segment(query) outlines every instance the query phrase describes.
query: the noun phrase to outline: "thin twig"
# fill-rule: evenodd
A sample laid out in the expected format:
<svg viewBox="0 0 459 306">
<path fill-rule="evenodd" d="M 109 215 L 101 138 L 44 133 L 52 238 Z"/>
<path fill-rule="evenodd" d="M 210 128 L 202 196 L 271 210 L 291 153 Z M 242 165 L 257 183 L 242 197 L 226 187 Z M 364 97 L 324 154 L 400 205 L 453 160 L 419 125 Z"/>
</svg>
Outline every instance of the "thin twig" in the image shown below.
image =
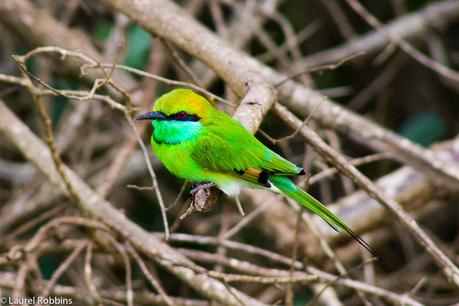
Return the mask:
<svg viewBox="0 0 459 306">
<path fill-rule="evenodd" d="M 369 24 L 382 33 L 387 36 L 390 42 L 396 45 L 407 54 L 415 59 L 419 63 L 436 72 L 440 75 L 447 78 L 459 83 L 459 72 L 455 71 L 444 65 L 432 59 L 421 52 L 396 34 L 385 29 L 379 20 L 366 9 L 361 3 L 356 0 L 345 0 L 351 8 L 365 20 Z"/>
<path fill-rule="evenodd" d="M 324 142 L 320 138 L 316 133 L 307 127 L 302 127 L 301 134 L 317 152 L 335 164 L 338 170 L 349 177 L 370 196 L 376 200 L 385 207 L 388 211 L 392 213 L 403 226 L 412 233 L 415 238 L 435 262 L 449 281 L 453 284 L 459 287 L 459 270 L 451 260 L 441 251 L 427 234 L 422 230 L 414 219 L 407 213 L 403 209 L 396 201 L 385 196 L 372 181 L 365 176 L 351 164 L 341 155 L 333 150 Z M 284 107 L 278 104 L 276 104 L 274 109 L 287 124 L 297 128 L 302 122 L 297 118 Z"/>
<path fill-rule="evenodd" d="M 53 288 L 56 284 L 59 279 L 65 272 L 70 266 L 78 257 L 87 246 L 88 242 L 83 242 L 85 243 L 80 243 L 80 245 L 74 249 L 70 255 L 62 262 L 53 274 L 44 290 L 42 292 L 42 296 L 47 297 L 52 292 Z"/>
<path fill-rule="evenodd" d="M 274 87 L 278 87 L 282 85 L 288 81 L 294 79 L 299 76 L 305 74 L 316 72 L 322 72 L 328 70 L 334 70 L 338 68 L 349 61 L 350 61 L 364 54 L 364 52 L 360 52 L 353 54 L 342 59 L 336 63 L 332 64 L 327 64 L 305 69 L 304 71 L 301 71 L 289 76 L 283 80 L 275 84 Z"/>
<path fill-rule="evenodd" d="M 155 173 L 151 164 L 150 158 L 147 150 L 145 145 L 142 140 L 140 135 L 137 130 L 131 118 L 127 114 L 126 118 L 140 146 L 144 156 L 147 166 L 148 171 L 152 180 L 152 187 L 156 194 L 157 199 L 160 207 L 163 223 L 165 234 L 165 239 L 168 240 L 170 235 L 169 227 L 167 217 L 167 212 L 161 192 L 160 192 L 156 174 Z"/>
<path fill-rule="evenodd" d="M 212 93 L 194 84 L 186 82 L 178 81 L 166 78 L 146 72 L 138 69 L 123 65 L 117 64 L 115 68 L 124 70 L 135 74 L 140 76 L 149 78 L 170 85 L 185 87 L 192 89 L 208 97 L 212 101 L 218 101 L 234 107 L 235 105 Z M 113 64 L 105 64 L 103 63 L 99 65 L 104 68 L 110 68 Z M 94 65 L 84 66 L 84 69 L 95 69 L 98 67 L 92 66 Z"/>
<path fill-rule="evenodd" d="M 134 248 L 128 243 L 126 245 L 128 251 L 135 260 L 141 269 L 143 273 L 150 283 L 156 290 L 164 300 L 167 305 L 170 306 L 175 306 L 175 304 L 170 298 L 164 290 L 160 284 L 151 273 L 143 260 Z"/>
<path fill-rule="evenodd" d="M 86 251 L 84 269 L 84 279 L 87 287 L 93 299 L 100 305 L 102 301 L 102 298 L 99 293 L 92 279 L 92 270 L 91 263 L 93 251 L 93 242 L 89 241 L 86 247 Z"/>
<path fill-rule="evenodd" d="M 237 208 L 241 216 L 245 216 L 245 213 L 240 200 L 238 196 L 234 198 L 236 199 L 235 200 Z"/>
<path fill-rule="evenodd" d="M 174 60 L 178 65 L 188 76 L 193 82 L 196 86 L 203 87 L 201 82 L 193 71 L 185 62 L 178 53 L 176 49 L 167 40 L 161 39 L 161 41 L 166 47 L 170 54 Z"/>
</svg>

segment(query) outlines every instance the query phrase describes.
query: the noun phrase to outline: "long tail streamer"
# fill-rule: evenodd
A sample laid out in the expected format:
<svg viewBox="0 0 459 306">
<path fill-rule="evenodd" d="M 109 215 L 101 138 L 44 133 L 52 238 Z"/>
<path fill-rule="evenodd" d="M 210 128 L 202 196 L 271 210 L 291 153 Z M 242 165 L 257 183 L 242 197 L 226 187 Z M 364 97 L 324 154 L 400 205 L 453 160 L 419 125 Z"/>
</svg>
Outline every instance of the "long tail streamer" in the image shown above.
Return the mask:
<svg viewBox="0 0 459 306">
<path fill-rule="evenodd" d="M 373 249 L 369 245 L 369 244 L 353 231 L 340 219 L 334 214 L 324 205 L 313 197 L 297 186 L 288 178 L 280 176 L 271 176 L 269 180 L 270 182 L 286 195 L 308 209 L 312 212 L 320 217 L 332 227 L 335 231 L 343 230 L 351 236 L 374 256 L 378 257 Z"/>
</svg>

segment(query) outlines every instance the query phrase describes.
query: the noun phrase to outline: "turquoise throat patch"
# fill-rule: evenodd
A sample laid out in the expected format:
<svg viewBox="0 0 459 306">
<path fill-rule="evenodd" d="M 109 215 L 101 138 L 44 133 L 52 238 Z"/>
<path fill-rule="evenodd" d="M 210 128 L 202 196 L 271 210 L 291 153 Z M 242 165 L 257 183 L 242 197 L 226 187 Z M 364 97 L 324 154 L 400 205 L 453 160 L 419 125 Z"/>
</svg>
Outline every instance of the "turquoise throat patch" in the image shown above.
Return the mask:
<svg viewBox="0 0 459 306">
<path fill-rule="evenodd" d="M 195 139 L 201 134 L 203 127 L 200 122 L 187 121 L 165 120 L 161 121 L 157 120 L 152 121 L 153 128 L 154 126 L 153 139 L 159 144 L 178 144 L 184 141 L 187 141 Z"/>
</svg>

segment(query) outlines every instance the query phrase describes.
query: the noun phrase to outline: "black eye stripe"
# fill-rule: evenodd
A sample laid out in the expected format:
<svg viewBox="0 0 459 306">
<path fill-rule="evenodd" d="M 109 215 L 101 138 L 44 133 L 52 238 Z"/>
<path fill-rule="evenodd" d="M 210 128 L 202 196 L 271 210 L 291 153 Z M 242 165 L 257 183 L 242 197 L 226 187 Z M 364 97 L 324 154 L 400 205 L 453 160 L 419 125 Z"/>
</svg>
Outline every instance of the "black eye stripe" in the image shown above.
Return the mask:
<svg viewBox="0 0 459 306">
<path fill-rule="evenodd" d="M 187 117 L 186 121 L 199 121 L 200 119 L 200 117 L 196 115 L 192 114 L 188 114 Z"/>
<path fill-rule="evenodd" d="M 166 120 L 187 121 L 199 121 L 200 119 L 200 117 L 194 114 L 189 114 L 183 111 L 181 112 L 180 112 L 173 114 L 167 116 Z"/>
</svg>

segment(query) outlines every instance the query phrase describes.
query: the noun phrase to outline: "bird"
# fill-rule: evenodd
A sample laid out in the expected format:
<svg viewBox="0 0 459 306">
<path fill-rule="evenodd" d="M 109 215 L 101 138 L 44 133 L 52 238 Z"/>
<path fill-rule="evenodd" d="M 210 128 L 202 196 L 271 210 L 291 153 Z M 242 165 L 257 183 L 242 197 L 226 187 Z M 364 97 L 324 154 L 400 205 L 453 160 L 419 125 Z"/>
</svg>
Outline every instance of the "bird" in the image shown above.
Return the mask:
<svg viewBox="0 0 459 306">
<path fill-rule="evenodd" d="M 180 178 L 195 183 L 202 183 L 215 185 L 228 196 L 235 197 L 240 193 L 241 188 L 265 189 L 285 195 L 305 207 L 310 211 L 317 215 L 335 230 L 342 230 L 346 232 L 371 253 L 375 254 L 370 246 L 338 217 L 323 204 L 305 191 L 294 184 L 290 178 L 299 175 L 305 175 L 304 169 L 289 161 L 267 147 L 243 127 L 241 123 L 225 113 L 217 109 L 203 96 L 185 88 L 179 88 L 167 92 L 157 99 L 152 111 L 138 116 L 135 120 L 150 120 L 153 127 L 151 138 L 151 145 L 153 152 L 169 172 Z"/>
</svg>

